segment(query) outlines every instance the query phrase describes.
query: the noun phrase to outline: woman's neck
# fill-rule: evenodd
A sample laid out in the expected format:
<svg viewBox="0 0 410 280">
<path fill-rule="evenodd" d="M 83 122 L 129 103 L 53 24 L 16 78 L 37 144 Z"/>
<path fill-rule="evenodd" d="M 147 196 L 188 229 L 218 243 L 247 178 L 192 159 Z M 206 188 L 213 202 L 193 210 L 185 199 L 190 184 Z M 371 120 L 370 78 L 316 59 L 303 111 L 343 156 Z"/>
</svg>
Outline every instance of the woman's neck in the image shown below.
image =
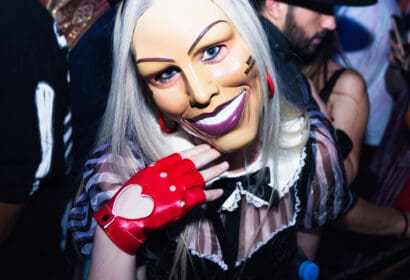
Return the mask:
<svg viewBox="0 0 410 280">
<path fill-rule="evenodd" d="M 222 161 L 227 161 L 230 165 L 228 172 L 236 173 L 240 173 L 246 170 L 248 166 L 254 163 L 259 159 L 260 149 L 260 141 L 258 140 L 253 142 L 245 147 L 237 151 L 232 152 L 223 154 L 220 159 Z"/>
</svg>

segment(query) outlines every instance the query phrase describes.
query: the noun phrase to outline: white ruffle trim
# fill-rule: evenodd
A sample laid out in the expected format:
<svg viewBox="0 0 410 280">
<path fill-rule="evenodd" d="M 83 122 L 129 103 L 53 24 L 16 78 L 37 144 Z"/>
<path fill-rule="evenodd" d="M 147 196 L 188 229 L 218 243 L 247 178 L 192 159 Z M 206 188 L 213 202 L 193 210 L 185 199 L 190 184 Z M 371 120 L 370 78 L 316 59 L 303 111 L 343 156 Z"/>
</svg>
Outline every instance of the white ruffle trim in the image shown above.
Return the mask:
<svg viewBox="0 0 410 280">
<path fill-rule="evenodd" d="M 235 190 L 222 205 L 220 210 L 227 211 L 231 212 L 238 208 L 240 202 L 243 194 L 248 203 L 252 204 L 256 207 L 259 208 L 263 206 L 268 206 L 269 204 L 268 202 L 254 195 L 254 194 L 243 189 L 242 184 L 241 182 L 238 182 Z"/>
<path fill-rule="evenodd" d="M 243 190 L 242 193 L 243 194 L 245 195 L 247 202 L 252 204 L 256 207 L 259 208 L 263 206 L 269 206 L 269 203 L 266 201 L 262 199 L 257 196 L 256 196 L 252 193 L 245 190 Z"/>
<path fill-rule="evenodd" d="M 229 268 L 228 267 L 226 263 L 222 260 L 220 256 L 212 254 L 208 255 L 204 254 L 202 254 L 190 248 L 189 251 L 190 251 L 192 255 L 198 256 L 198 257 L 206 259 L 212 262 L 217 264 L 218 265 L 225 271 Z"/>
<path fill-rule="evenodd" d="M 237 185 L 237 187 L 223 204 L 220 210 L 223 210 L 231 212 L 238 208 L 239 204 L 239 203 L 241 200 L 241 188 L 243 187 L 238 187 Z"/>
<path fill-rule="evenodd" d="M 283 157 L 278 159 L 278 190 L 280 198 L 287 194 L 292 186 L 299 180 L 302 169 L 305 165 L 306 153 L 306 148 L 304 147 L 297 152 L 291 153 L 286 153 L 286 161 Z M 242 198 L 242 195 L 245 196 L 246 201 L 251 204 L 258 208 L 269 205 L 270 203 L 256 196 L 252 193 L 248 191 L 243 189 L 241 182 L 238 182 L 236 188 L 223 204 L 220 210 L 228 211 L 231 212 L 238 208 L 240 202 Z"/>
<path fill-rule="evenodd" d="M 287 153 L 283 156 L 279 156 L 278 161 L 278 189 L 280 197 L 283 197 L 287 193 L 288 193 L 290 188 L 299 180 L 302 169 L 305 165 L 306 153 L 306 147 L 304 147 L 297 152 L 291 153 Z"/>
</svg>

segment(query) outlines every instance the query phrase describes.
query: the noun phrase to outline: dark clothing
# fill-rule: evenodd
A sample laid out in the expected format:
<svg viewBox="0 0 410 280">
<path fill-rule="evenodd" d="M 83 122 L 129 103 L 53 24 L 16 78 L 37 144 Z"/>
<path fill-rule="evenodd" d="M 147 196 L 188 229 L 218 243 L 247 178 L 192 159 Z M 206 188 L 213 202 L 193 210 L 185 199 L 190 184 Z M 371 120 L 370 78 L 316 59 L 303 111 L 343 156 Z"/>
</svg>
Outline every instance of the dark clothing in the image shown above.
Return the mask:
<svg viewBox="0 0 410 280">
<path fill-rule="evenodd" d="M 112 43 L 111 45 L 114 22 L 115 9 L 110 9 L 101 16 L 79 40 L 69 54 L 69 67 L 71 75 L 70 86 L 71 102 L 71 106 L 73 113 L 73 137 L 75 145 L 73 151 L 74 162 L 73 169 L 77 175 L 81 172 L 82 167 L 94 146 L 96 136 L 107 102 L 111 78 Z"/>
<path fill-rule="evenodd" d="M 248 259 L 240 265 L 235 267 L 230 267 L 227 271 L 222 270 L 220 266 L 213 262 L 195 255 L 190 256 L 193 265 L 188 266 L 187 278 L 191 280 L 212 280 L 257 279 L 257 280 L 280 279 L 286 280 L 299 279 L 297 273 L 292 264 L 296 261 L 296 227 L 290 227 L 278 233 L 273 239 L 263 246 Z M 151 279 L 164 280 L 168 278 L 173 262 L 176 242 L 163 244 L 159 243 L 156 247 L 160 250 L 159 255 L 156 255 L 154 259 L 148 260 L 147 271 L 147 279 Z M 165 235 L 155 241 L 162 240 L 167 240 Z"/>
<path fill-rule="evenodd" d="M 291 50 L 287 38 L 268 20 L 264 17 L 259 17 L 262 25 L 265 30 L 267 36 L 276 70 L 278 85 L 275 85 L 287 99 L 289 101 L 294 105 L 302 109 L 312 106 L 317 109 L 318 107 L 316 103 L 311 96 L 310 87 L 305 78 L 298 69 L 294 63 L 295 55 Z"/>
<path fill-rule="evenodd" d="M 2 134 L 0 146 L 0 202 L 16 204 L 24 204 L 24 210 L 10 235 L 0 246 L 0 270 L 4 279 L 63 279 L 64 259 L 60 244 L 63 239 L 61 221 L 70 192 L 71 150 L 72 146 L 67 75 L 67 50 L 65 41 L 52 17 L 37 0 L 4 1 L 0 10 L 0 36 L 2 40 L 0 46 L 1 63 L 0 68 L 0 130 Z"/>
<path fill-rule="evenodd" d="M 1 81 L 0 86 L 0 129 L 2 133 L 0 149 L 0 201 L 11 203 L 22 203 L 28 200 L 31 195 L 41 188 L 58 187 L 70 169 L 70 159 L 71 139 L 69 103 L 67 83 L 66 46 L 62 44 L 66 41 L 58 32 L 57 27 L 51 16 L 37 1 L 30 0 L 22 1 L 8 1 L 4 3 L 0 12 L 0 37 L 3 38 L 0 48 L 1 59 L 0 70 Z"/>
<path fill-rule="evenodd" d="M 335 85 L 340 77 L 346 69 L 347 68 L 341 68 L 334 72 L 331 76 L 325 83 L 324 87 L 322 88 L 318 94 L 323 102 L 324 102 L 326 105 L 328 101 Z"/>
</svg>

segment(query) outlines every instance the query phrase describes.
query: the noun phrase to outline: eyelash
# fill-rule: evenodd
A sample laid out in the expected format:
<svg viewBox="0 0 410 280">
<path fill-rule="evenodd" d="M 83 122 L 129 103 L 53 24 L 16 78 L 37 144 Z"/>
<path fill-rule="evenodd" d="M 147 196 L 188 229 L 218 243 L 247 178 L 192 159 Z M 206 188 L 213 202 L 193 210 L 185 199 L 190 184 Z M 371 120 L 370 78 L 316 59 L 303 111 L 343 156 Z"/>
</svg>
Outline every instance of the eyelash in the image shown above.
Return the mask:
<svg viewBox="0 0 410 280">
<path fill-rule="evenodd" d="M 216 46 L 209 47 L 205 49 L 202 51 L 201 60 L 202 61 L 206 63 L 210 63 L 217 62 L 219 61 L 225 49 L 225 46 L 223 45 L 214 45 Z M 215 54 L 211 54 L 210 57 L 205 57 L 207 56 L 206 52 L 210 50 L 214 50 L 217 49 L 217 53 Z"/>
<path fill-rule="evenodd" d="M 156 84 L 161 85 L 165 84 L 169 82 L 174 78 L 176 74 L 180 72 L 180 70 L 176 67 L 170 67 L 161 72 L 153 78 L 153 80 L 155 83 Z M 165 78 L 164 75 L 167 75 Z"/>
<path fill-rule="evenodd" d="M 201 55 L 200 59 L 202 63 L 209 64 L 219 62 L 226 48 L 224 45 L 216 45 L 214 46 L 205 48 L 202 52 Z M 154 84 L 158 86 L 165 85 L 169 83 L 174 79 L 175 79 L 177 74 L 179 74 L 180 70 L 178 67 L 171 66 L 158 74 L 152 79 L 153 84 Z M 207 51 L 211 50 L 215 50 L 216 48 L 217 50 L 216 54 L 207 55 Z"/>
</svg>

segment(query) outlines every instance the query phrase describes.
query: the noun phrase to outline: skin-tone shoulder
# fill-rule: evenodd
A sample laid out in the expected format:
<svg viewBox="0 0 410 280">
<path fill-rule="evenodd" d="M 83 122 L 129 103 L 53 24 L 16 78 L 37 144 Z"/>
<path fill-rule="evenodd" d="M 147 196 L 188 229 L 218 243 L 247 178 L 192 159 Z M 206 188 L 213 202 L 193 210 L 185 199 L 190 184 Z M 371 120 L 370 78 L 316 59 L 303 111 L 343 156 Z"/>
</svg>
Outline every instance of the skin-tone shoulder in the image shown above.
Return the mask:
<svg viewBox="0 0 410 280">
<path fill-rule="evenodd" d="M 350 185 L 356 177 L 358 169 L 361 145 L 367 123 L 369 112 L 369 103 L 366 84 L 362 76 L 354 70 L 347 69 L 342 74 L 337 81 L 332 91 L 326 107 L 327 113 L 335 126 L 337 128 L 342 130 L 349 136 L 353 143 L 353 148 L 352 150 L 344 161 L 348 183 Z M 329 72 L 328 76 L 330 76 L 337 70 L 341 68 L 341 66 L 333 61 L 329 61 L 328 66 Z M 319 88 L 323 88 L 323 81 L 321 81 L 322 85 L 319 85 Z"/>
</svg>

